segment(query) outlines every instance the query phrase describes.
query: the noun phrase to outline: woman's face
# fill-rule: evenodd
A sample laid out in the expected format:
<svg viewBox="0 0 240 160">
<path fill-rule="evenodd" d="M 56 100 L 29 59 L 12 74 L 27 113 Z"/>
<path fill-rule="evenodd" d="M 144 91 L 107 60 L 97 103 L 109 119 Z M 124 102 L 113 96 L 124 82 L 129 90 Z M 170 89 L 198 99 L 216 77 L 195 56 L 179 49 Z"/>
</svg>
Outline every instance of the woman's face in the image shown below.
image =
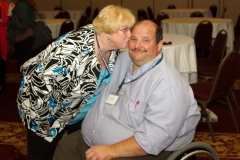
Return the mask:
<svg viewBox="0 0 240 160">
<path fill-rule="evenodd" d="M 125 27 L 122 25 L 123 26 L 119 25 L 121 26 L 117 29 L 116 28 L 116 32 L 115 32 L 109 36 L 110 40 L 112 43 L 113 48 L 116 49 L 127 48 L 128 43 L 131 35 L 130 28 Z"/>
</svg>

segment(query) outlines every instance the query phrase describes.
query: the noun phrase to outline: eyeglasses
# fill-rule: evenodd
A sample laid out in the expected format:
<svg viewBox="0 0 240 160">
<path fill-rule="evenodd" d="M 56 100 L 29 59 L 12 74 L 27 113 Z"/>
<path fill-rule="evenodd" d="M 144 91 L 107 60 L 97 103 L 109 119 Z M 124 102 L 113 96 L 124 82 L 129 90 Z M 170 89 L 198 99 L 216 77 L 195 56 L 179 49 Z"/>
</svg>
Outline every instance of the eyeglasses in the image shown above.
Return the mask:
<svg viewBox="0 0 240 160">
<path fill-rule="evenodd" d="M 125 34 L 129 31 L 130 31 L 130 28 L 124 28 L 122 29 L 118 29 L 121 31 Z"/>
</svg>

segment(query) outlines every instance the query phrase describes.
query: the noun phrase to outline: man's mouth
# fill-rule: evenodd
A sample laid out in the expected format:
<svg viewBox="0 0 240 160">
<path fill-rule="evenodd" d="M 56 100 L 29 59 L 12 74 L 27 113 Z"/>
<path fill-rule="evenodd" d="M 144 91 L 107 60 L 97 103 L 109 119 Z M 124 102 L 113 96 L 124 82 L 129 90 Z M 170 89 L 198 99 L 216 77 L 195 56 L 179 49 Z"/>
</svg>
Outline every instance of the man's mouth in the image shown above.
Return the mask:
<svg viewBox="0 0 240 160">
<path fill-rule="evenodd" d="M 131 49 L 131 51 L 136 52 L 146 52 L 148 51 L 144 50 L 133 48 L 135 49 Z"/>
</svg>

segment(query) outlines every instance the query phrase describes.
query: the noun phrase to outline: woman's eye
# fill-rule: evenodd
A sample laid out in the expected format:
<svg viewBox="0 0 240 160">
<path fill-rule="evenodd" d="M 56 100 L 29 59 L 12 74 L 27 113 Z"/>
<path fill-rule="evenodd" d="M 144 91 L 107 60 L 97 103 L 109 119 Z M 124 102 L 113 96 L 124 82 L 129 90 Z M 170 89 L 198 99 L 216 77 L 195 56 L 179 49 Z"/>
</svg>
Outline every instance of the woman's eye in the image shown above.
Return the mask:
<svg viewBox="0 0 240 160">
<path fill-rule="evenodd" d="M 131 38 L 131 41 L 136 41 L 136 38 Z"/>
</svg>

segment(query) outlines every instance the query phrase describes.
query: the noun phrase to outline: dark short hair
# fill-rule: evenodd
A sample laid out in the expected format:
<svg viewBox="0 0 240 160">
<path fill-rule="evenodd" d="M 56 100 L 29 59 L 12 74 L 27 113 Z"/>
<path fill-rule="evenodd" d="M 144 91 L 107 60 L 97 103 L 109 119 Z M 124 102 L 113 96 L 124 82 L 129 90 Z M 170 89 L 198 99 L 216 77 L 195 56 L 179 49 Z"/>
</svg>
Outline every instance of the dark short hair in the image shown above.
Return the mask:
<svg viewBox="0 0 240 160">
<path fill-rule="evenodd" d="M 156 25 L 156 32 L 155 30 L 156 38 L 156 42 L 157 44 L 163 39 L 162 30 L 161 26 Z"/>
</svg>

